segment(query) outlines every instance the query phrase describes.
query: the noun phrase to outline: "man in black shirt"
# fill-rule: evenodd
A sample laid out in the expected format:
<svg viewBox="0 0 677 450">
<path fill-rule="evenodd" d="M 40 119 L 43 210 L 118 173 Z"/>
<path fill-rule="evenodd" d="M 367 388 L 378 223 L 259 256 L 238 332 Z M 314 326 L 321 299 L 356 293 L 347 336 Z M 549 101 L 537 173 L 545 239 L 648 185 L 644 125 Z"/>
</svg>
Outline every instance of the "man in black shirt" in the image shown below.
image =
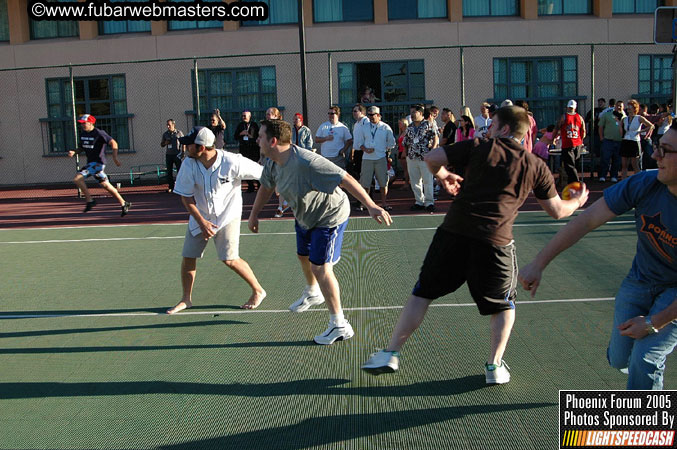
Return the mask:
<svg viewBox="0 0 677 450">
<path fill-rule="evenodd" d="M 180 169 L 182 158 L 184 151 L 184 146 L 180 144 L 178 138 L 185 136 L 181 131 L 176 129 L 174 119 L 168 119 L 166 125 L 168 130 L 163 133 L 161 144 L 162 148 L 166 146 L 166 156 L 165 154 L 166 163 L 168 186 L 168 192 L 172 193 L 174 186 L 173 167 L 176 166 L 177 174 Z"/>
<path fill-rule="evenodd" d="M 124 217 L 127 213 L 132 204 L 125 201 L 116 188 L 111 185 L 104 171 L 106 159 L 105 154 L 106 145 L 111 147 L 113 154 L 113 161 L 118 166 L 122 166 L 117 157 L 118 151 L 118 143 L 104 131 L 94 127 L 97 118 L 89 114 L 85 114 L 76 121 L 81 124 L 80 145 L 78 149 L 69 151 L 67 156 L 72 157 L 77 153 L 85 152 L 89 163 L 78 173 L 74 179 L 74 184 L 85 194 L 86 205 L 84 212 L 89 212 L 96 203 L 92 198 L 84 180 L 91 175 L 99 182 L 101 186 L 117 199 L 121 206 L 121 216 Z"/>
<path fill-rule="evenodd" d="M 240 154 L 249 159 L 258 162 L 260 158 L 260 152 L 259 147 L 256 143 L 259 129 L 257 123 L 251 120 L 251 113 L 248 109 L 242 112 L 242 120 L 235 129 L 234 135 L 234 139 L 238 142 Z M 258 182 L 257 180 L 246 180 L 248 185 L 247 192 L 253 193 Z"/>
</svg>

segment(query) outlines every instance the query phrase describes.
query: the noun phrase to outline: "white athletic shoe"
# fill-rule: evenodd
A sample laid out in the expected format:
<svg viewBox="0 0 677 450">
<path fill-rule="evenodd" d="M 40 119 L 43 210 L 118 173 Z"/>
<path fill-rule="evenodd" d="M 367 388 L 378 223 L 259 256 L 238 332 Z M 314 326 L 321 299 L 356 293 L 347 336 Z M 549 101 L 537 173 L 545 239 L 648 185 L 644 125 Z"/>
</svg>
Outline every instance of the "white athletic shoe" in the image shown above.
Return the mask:
<svg viewBox="0 0 677 450">
<path fill-rule="evenodd" d="M 320 335 L 314 337 L 314 343 L 322 345 L 329 345 L 333 344 L 336 340 L 345 340 L 349 339 L 354 336 L 354 331 L 351 325 L 346 320 L 343 325 L 337 326 L 330 322 L 330 323 L 326 331 Z"/>
<path fill-rule="evenodd" d="M 307 310 L 311 307 L 324 303 L 325 300 L 321 292 L 318 291 L 318 293 L 313 295 L 309 294 L 307 287 L 304 291 L 302 295 L 297 301 L 290 305 L 289 310 L 293 312 L 297 312 L 299 313 Z"/>
<path fill-rule="evenodd" d="M 361 366 L 362 370 L 373 375 L 378 375 L 386 373 L 393 373 L 399 369 L 399 352 L 391 352 L 382 350 L 375 353 L 371 354 L 369 359 Z"/>
<path fill-rule="evenodd" d="M 500 365 L 485 363 L 485 378 L 487 384 L 504 384 L 510 382 L 510 377 L 509 368 L 506 363 L 502 360 Z"/>
</svg>

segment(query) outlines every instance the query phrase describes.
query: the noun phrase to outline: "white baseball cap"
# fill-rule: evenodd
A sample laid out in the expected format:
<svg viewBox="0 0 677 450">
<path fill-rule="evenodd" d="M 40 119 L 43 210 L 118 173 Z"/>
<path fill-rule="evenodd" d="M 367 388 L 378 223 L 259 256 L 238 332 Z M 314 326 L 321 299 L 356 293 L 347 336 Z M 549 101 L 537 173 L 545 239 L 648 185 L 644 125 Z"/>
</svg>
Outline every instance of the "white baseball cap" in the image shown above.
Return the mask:
<svg viewBox="0 0 677 450">
<path fill-rule="evenodd" d="M 186 145 L 194 144 L 198 145 L 202 145 L 206 147 L 213 147 L 215 140 L 215 136 L 211 130 L 206 127 L 199 126 L 193 128 L 190 133 L 186 136 L 179 138 L 179 143 Z"/>
<path fill-rule="evenodd" d="M 575 100 L 571 99 L 567 104 L 567 108 L 571 108 L 576 109 L 577 107 L 577 102 Z"/>
</svg>

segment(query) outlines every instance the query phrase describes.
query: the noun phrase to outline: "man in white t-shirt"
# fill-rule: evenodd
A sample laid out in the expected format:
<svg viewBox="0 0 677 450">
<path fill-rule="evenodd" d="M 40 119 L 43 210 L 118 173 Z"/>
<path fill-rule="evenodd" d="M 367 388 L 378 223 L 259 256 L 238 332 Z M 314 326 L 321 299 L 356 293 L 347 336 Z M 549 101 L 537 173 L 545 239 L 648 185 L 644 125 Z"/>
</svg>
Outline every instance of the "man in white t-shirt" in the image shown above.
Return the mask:
<svg viewBox="0 0 677 450">
<path fill-rule="evenodd" d="M 344 170 L 346 166 L 345 156 L 347 151 L 351 150 L 353 139 L 351 134 L 346 125 L 339 121 L 340 115 L 340 108 L 337 106 L 331 106 L 328 111 L 329 120 L 321 124 L 316 133 L 315 142 L 321 144 L 320 154 Z"/>
<path fill-rule="evenodd" d="M 266 293 L 259 283 L 248 263 L 239 257 L 240 224 L 242 213 L 242 180 L 260 179 L 263 167 L 257 163 L 241 155 L 215 149 L 215 135 L 206 127 L 194 127 L 188 135 L 179 139 L 180 143 L 186 146 L 188 158 L 185 159 L 177 176 L 174 192 L 179 195 L 190 216 L 182 253 L 181 275 L 183 294 L 181 301 L 166 313 L 174 314 L 192 306 L 192 290 L 196 274 L 196 259 L 202 257 L 208 241 L 213 238 L 219 259 L 246 281 L 252 290 L 252 294 L 242 309 L 255 309 L 265 297 Z"/>
<path fill-rule="evenodd" d="M 475 126 L 475 138 L 484 138 L 488 129 L 492 122 L 489 111 L 490 104 L 486 102 L 482 102 L 480 110 L 480 115 L 474 118 Z"/>
</svg>

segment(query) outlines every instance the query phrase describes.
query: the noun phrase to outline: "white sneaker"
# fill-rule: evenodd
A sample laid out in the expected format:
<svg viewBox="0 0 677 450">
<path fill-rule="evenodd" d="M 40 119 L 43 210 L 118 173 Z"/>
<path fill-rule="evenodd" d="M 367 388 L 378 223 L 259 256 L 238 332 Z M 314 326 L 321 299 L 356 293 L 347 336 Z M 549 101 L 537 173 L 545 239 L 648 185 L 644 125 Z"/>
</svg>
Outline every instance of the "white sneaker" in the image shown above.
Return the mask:
<svg viewBox="0 0 677 450">
<path fill-rule="evenodd" d="M 615 183 L 618 182 L 618 178 L 614 177 L 612 177 L 611 180 L 611 182 Z"/>
<path fill-rule="evenodd" d="M 333 344 L 336 340 L 345 340 L 349 339 L 354 336 L 354 331 L 351 325 L 345 320 L 344 325 L 338 326 L 330 322 L 330 323 L 326 331 L 320 335 L 314 337 L 314 342 L 321 345 L 329 345 Z"/>
<path fill-rule="evenodd" d="M 386 373 L 393 373 L 399 369 L 399 352 L 391 352 L 382 350 L 375 353 L 371 354 L 369 359 L 361 366 L 362 370 L 373 375 L 378 375 Z"/>
<path fill-rule="evenodd" d="M 310 307 L 324 303 L 325 300 L 321 292 L 314 294 L 309 294 L 307 287 L 303 292 L 302 296 L 295 302 L 289 306 L 289 310 L 293 312 L 303 312 L 310 308 Z"/>
<path fill-rule="evenodd" d="M 599 180 L 599 182 L 606 182 L 606 178 L 604 177 L 600 177 Z"/>
<path fill-rule="evenodd" d="M 485 363 L 485 378 L 487 384 L 504 384 L 510 382 L 510 377 L 509 368 L 506 363 L 502 360 L 500 365 Z"/>
</svg>

